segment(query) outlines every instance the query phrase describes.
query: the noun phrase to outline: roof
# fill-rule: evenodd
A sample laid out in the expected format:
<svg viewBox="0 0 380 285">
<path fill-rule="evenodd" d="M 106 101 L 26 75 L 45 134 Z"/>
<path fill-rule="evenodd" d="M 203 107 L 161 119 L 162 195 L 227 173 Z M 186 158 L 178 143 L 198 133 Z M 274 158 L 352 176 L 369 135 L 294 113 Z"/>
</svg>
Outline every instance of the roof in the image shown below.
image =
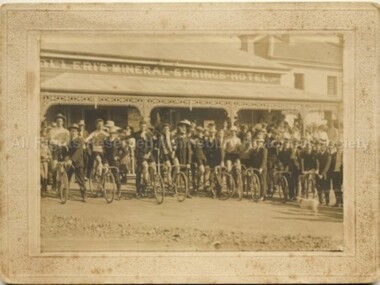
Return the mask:
<svg viewBox="0 0 380 285">
<path fill-rule="evenodd" d="M 282 71 L 290 70 L 288 67 L 241 50 L 238 47 L 231 44 L 218 41 L 212 41 L 212 38 L 199 37 L 194 39 L 188 40 L 180 38 L 165 36 L 167 37 L 142 36 L 135 40 L 123 40 L 115 41 L 115 39 L 108 41 L 106 37 L 101 37 L 95 38 L 88 35 L 87 39 L 69 39 L 64 41 L 44 39 L 41 43 L 41 51 L 75 55 L 81 55 L 123 58 L 152 60 L 174 62 L 200 64 L 218 66 L 238 67 L 256 69 L 262 69 Z"/>
<path fill-rule="evenodd" d="M 314 63 L 319 63 L 333 65 L 342 65 L 343 58 L 342 54 L 343 48 L 337 44 L 325 41 L 316 41 L 305 39 L 293 40 L 290 36 L 290 41 L 286 40 L 280 36 L 275 38 L 272 47 L 271 53 L 268 51 L 271 49 L 264 48 L 271 42 L 263 39 L 255 43 L 255 48 L 267 54 L 258 54 L 267 58 L 293 60 Z"/>
<path fill-rule="evenodd" d="M 192 80 L 176 79 L 149 78 L 128 76 L 122 76 L 91 74 L 85 74 L 65 73 L 41 82 L 41 90 L 47 92 L 59 92 L 117 94 L 149 95 L 156 96 L 206 97 L 229 98 L 263 99 L 304 100 L 318 100 L 319 95 L 288 87 L 277 85 L 246 83 Z"/>
</svg>

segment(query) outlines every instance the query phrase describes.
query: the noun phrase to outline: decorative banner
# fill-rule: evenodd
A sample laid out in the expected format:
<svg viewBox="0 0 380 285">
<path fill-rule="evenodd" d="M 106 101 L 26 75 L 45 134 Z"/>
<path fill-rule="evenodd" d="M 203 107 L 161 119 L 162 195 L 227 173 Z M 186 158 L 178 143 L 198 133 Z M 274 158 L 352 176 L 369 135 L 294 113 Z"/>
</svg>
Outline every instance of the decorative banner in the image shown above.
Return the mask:
<svg viewBox="0 0 380 285">
<path fill-rule="evenodd" d="M 280 74 L 263 73 L 255 72 L 246 72 L 223 70 L 219 70 L 195 68 L 186 68 L 171 66 L 132 64 L 109 62 L 75 60 L 67 59 L 45 58 L 41 58 L 41 70 L 55 70 L 63 72 L 68 71 L 99 73 L 106 73 L 123 74 L 137 76 L 169 78 L 175 78 L 201 80 L 232 81 L 248 82 L 274 84 L 280 84 Z"/>
</svg>

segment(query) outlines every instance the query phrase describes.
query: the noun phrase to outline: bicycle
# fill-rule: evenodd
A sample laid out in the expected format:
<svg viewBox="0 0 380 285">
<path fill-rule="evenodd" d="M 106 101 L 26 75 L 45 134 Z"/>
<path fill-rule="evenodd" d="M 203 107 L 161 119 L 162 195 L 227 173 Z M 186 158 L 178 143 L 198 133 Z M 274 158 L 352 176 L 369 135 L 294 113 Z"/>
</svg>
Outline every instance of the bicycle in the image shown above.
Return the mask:
<svg viewBox="0 0 380 285">
<path fill-rule="evenodd" d="M 164 200 L 165 192 L 164 184 L 160 169 L 160 164 L 157 165 L 157 169 L 155 165 L 150 164 L 148 167 L 148 178 L 142 186 L 143 188 L 143 192 L 145 192 L 154 193 L 154 194 L 157 204 L 162 204 Z"/>
<path fill-rule="evenodd" d="M 178 165 L 171 165 L 171 169 L 170 170 L 173 175 L 175 168 L 179 168 L 179 169 L 174 176 L 172 175 L 173 179 L 172 184 L 167 183 L 166 188 L 169 194 L 177 195 L 176 196 L 178 202 L 183 202 L 186 198 L 188 194 L 189 188 L 189 179 L 188 174 L 189 176 L 188 170 L 186 165 L 180 164 Z"/>
<path fill-rule="evenodd" d="M 242 174 L 243 170 L 243 166 L 241 165 L 240 169 L 238 168 L 236 163 L 234 163 L 234 164 L 231 171 L 232 177 L 234 178 L 235 186 L 236 186 L 233 193 L 232 192 L 231 197 L 235 194 L 236 190 L 238 195 L 238 200 L 241 201 L 243 197 L 243 190 L 244 192 L 243 185 L 243 176 Z"/>
<path fill-rule="evenodd" d="M 256 168 L 248 167 L 245 171 L 243 178 L 244 178 L 244 188 L 243 188 L 247 194 L 248 197 L 254 201 L 258 201 L 260 197 L 260 180 L 259 176 L 260 174 L 260 170 Z"/>
<path fill-rule="evenodd" d="M 235 180 L 233 178 L 232 174 L 228 172 L 226 167 L 224 166 L 217 166 L 215 167 L 210 169 L 210 182 L 209 191 L 211 192 L 214 199 L 218 196 L 216 195 L 219 194 L 219 198 L 222 200 L 226 200 L 233 196 L 236 190 Z"/>
<path fill-rule="evenodd" d="M 309 170 L 311 171 L 307 171 L 299 176 L 298 183 L 298 193 L 302 195 L 300 197 L 308 199 L 311 192 L 313 200 L 315 198 L 317 194 L 315 184 L 316 186 L 315 177 L 316 174 L 315 170 Z"/>
<path fill-rule="evenodd" d="M 57 168 L 56 173 L 56 188 L 59 194 L 60 199 L 62 204 L 65 204 L 68 198 L 69 188 L 69 182 L 66 168 L 68 163 L 64 162 L 58 162 L 56 168 Z"/>
<path fill-rule="evenodd" d="M 273 181 L 274 189 L 272 193 L 270 198 L 272 198 L 275 191 L 277 190 L 279 195 L 279 197 L 282 202 L 286 202 L 288 197 L 289 191 L 288 181 L 286 177 L 286 175 L 290 175 L 291 173 L 287 171 L 274 171 L 273 176 Z"/>
<path fill-rule="evenodd" d="M 115 179 L 111 169 L 115 169 L 118 173 L 118 168 L 116 167 L 105 165 L 105 166 L 100 163 L 97 167 L 92 169 L 89 181 L 89 188 L 91 193 L 93 197 L 98 197 L 99 195 L 103 195 L 107 203 L 111 203 L 114 200 L 116 189 Z"/>
</svg>

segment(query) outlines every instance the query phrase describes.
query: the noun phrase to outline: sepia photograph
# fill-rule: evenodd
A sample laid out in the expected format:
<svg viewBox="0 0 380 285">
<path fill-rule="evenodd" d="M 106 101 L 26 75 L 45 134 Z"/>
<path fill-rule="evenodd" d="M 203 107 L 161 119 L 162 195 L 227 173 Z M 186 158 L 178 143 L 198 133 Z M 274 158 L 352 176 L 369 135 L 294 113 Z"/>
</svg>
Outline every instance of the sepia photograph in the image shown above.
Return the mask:
<svg viewBox="0 0 380 285">
<path fill-rule="evenodd" d="M 107 32 L 86 33 L 80 32 L 42 32 L 40 39 L 40 138 L 41 252 L 127 251 L 344 251 L 343 223 L 344 219 L 343 154 L 347 145 L 343 133 L 343 35 L 336 33 L 286 33 L 142 34 Z"/>
<path fill-rule="evenodd" d="M 9 284 L 263 284 L 327 283 L 336 284 L 376 283 L 379 278 L 379 184 L 380 155 L 379 108 L 379 6 L 373 3 L 315 3 L 309 2 L 267 3 L 65 3 L 6 4 L 0 6 L 0 283 Z"/>
</svg>

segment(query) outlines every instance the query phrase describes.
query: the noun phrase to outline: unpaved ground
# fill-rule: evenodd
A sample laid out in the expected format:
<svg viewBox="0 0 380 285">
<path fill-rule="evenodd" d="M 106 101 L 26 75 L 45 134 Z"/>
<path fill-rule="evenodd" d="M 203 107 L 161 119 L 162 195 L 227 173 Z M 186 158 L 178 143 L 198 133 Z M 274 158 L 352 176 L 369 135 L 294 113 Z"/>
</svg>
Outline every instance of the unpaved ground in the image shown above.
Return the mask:
<svg viewBox="0 0 380 285">
<path fill-rule="evenodd" d="M 157 205 L 154 199 L 145 199 L 139 200 L 132 198 L 132 190 L 129 196 L 125 194 L 122 200 L 107 204 L 103 198 L 89 198 L 86 203 L 81 202 L 76 191 L 72 191 L 71 198 L 65 205 L 60 204 L 58 199 L 53 195 L 42 198 L 41 238 L 43 251 L 90 251 L 94 250 L 107 251 L 140 250 L 250 250 L 258 251 L 329 250 L 341 250 L 343 243 L 343 218 L 342 209 L 322 206 L 317 217 L 309 212 L 301 213 L 296 203 L 282 203 L 274 201 L 255 203 L 247 200 L 239 201 L 231 199 L 226 201 L 214 200 L 207 197 L 195 197 L 180 203 L 176 201 L 174 197 L 167 197 L 162 205 Z"/>
</svg>

